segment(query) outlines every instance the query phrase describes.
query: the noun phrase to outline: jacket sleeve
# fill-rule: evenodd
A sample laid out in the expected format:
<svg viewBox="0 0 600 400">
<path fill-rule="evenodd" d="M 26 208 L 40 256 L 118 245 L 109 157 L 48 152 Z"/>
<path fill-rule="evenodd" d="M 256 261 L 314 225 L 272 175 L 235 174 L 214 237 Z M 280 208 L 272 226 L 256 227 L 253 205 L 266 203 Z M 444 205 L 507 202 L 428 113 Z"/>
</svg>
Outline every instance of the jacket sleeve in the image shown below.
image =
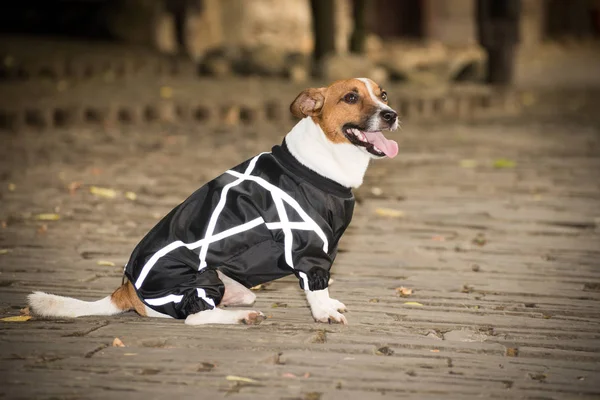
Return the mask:
<svg viewBox="0 0 600 400">
<path fill-rule="evenodd" d="M 330 276 L 330 271 L 334 258 L 324 251 L 322 247 L 316 246 L 309 246 L 302 248 L 297 248 L 292 257 L 294 262 L 294 273 L 299 279 L 300 287 L 305 290 L 322 290 L 327 288 Z M 336 254 L 335 249 L 329 253 Z"/>
</svg>

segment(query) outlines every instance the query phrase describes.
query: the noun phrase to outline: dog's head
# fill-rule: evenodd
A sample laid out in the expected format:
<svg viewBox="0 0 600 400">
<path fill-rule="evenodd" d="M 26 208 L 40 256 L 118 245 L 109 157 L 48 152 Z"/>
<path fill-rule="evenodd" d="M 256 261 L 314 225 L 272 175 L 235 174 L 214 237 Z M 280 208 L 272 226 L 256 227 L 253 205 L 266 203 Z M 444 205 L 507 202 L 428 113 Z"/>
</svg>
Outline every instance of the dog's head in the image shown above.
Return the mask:
<svg viewBox="0 0 600 400">
<path fill-rule="evenodd" d="M 395 130 L 398 126 L 398 117 L 396 112 L 388 106 L 387 93 L 378 85 L 369 79 L 362 78 L 337 81 L 327 87 L 307 89 L 300 93 L 291 105 L 290 110 L 295 117 L 302 118 L 311 117 L 320 126 L 328 140 L 334 143 L 350 143 L 368 153 L 372 158 L 395 157 L 398 152 L 398 146 L 396 142 L 388 139 L 382 134 L 382 130 Z"/>
</svg>

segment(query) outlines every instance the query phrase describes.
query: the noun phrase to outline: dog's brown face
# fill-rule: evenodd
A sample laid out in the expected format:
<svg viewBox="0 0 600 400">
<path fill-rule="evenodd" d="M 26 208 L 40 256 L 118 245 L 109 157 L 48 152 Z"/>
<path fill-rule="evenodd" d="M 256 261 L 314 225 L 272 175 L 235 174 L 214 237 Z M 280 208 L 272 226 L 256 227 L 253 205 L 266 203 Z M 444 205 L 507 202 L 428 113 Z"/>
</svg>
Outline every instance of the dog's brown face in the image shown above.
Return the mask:
<svg viewBox="0 0 600 400">
<path fill-rule="evenodd" d="M 293 102 L 290 107 L 292 114 L 299 118 L 312 117 L 332 143 L 350 143 L 362 149 L 375 158 L 387 156 L 395 157 L 398 152 L 398 147 L 396 142 L 386 139 L 381 130 L 395 130 L 398 125 L 397 113 L 388 106 L 387 93 L 378 85 L 369 79 L 363 78 L 356 78 L 347 80 L 337 81 L 328 87 L 305 89 Z"/>
</svg>

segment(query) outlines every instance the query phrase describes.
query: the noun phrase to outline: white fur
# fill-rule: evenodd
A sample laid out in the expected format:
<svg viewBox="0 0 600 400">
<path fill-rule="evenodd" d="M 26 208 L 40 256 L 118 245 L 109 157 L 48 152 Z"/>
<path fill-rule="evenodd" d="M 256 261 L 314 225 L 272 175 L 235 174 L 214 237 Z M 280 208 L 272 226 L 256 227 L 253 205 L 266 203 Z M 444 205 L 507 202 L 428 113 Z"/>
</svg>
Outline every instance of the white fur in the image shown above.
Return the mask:
<svg viewBox="0 0 600 400">
<path fill-rule="evenodd" d="M 390 107 L 374 94 L 370 79 L 364 78 L 357 78 L 357 80 L 361 81 L 366 87 L 369 94 L 372 100 L 378 105 L 380 110 L 384 110 L 395 111 Z M 374 131 L 381 130 L 380 123 L 381 125 L 381 120 L 378 116 L 378 113 L 374 114 L 375 118 L 371 118 L 369 122 L 369 129 Z M 397 118 L 390 130 L 396 130 L 399 123 Z"/>
<path fill-rule="evenodd" d="M 225 287 L 224 295 L 220 303 L 221 306 L 248 306 L 253 305 L 256 299 L 256 295 L 250 290 L 241 284 L 217 270 L 218 275 Z"/>
<path fill-rule="evenodd" d="M 147 317 L 156 318 L 163 318 L 172 319 L 173 317 L 167 314 L 160 313 L 154 310 L 147 306 L 143 306 L 145 307 L 145 312 Z"/>
<path fill-rule="evenodd" d="M 328 288 L 322 290 L 314 291 L 306 290 L 306 297 L 311 309 L 312 314 L 314 319 L 319 322 L 329 322 L 330 320 L 347 325 L 346 317 L 341 312 L 346 312 L 346 306 L 337 300 L 330 298 Z"/>
<path fill-rule="evenodd" d="M 321 127 L 308 117 L 298 122 L 286 136 L 286 142 L 291 153 L 300 163 L 319 174 L 347 187 L 357 188 L 361 185 L 371 157 L 369 153 L 350 143 L 333 143 L 327 139 Z"/>
<path fill-rule="evenodd" d="M 189 315 L 185 320 L 185 324 L 190 325 L 219 324 L 259 323 L 264 318 L 264 314 L 258 311 L 248 310 L 225 310 L 218 308 L 201 311 L 197 313 Z M 258 321 L 254 322 L 257 319 L 258 317 Z"/>
<path fill-rule="evenodd" d="M 100 300 L 88 302 L 72 298 L 49 294 L 42 292 L 34 292 L 28 296 L 28 300 L 31 311 L 38 315 L 46 317 L 64 317 L 71 318 L 94 315 L 114 315 L 123 312 L 111 300 L 111 295 Z"/>
</svg>

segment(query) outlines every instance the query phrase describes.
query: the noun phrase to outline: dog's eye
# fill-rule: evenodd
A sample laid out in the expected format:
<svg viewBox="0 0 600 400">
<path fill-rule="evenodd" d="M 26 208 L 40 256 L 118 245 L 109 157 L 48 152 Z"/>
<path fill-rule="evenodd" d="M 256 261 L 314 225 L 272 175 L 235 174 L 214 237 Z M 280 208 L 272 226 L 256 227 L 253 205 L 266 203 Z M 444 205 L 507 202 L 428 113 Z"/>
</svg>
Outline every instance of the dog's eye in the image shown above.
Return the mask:
<svg viewBox="0 0 600 400">
<path fill-rule="evenodd" d="M 358 95 L 355 93 L 349 93 L 345 95 L 343 99 L 346 103 L 351 104 L 355 104 L 358 100 Z"/>
<path fill-rule="evenodd" d="M 382 91 L 381 95 L 381 99 L 385 102 L 389 101 L 388 100 L 388 97 L 386 92 L 384 91 Z"/>
</svg>

